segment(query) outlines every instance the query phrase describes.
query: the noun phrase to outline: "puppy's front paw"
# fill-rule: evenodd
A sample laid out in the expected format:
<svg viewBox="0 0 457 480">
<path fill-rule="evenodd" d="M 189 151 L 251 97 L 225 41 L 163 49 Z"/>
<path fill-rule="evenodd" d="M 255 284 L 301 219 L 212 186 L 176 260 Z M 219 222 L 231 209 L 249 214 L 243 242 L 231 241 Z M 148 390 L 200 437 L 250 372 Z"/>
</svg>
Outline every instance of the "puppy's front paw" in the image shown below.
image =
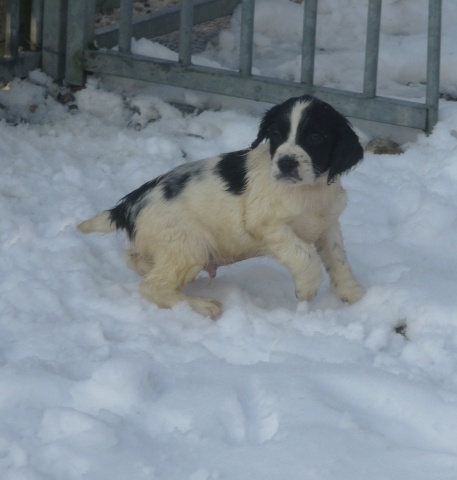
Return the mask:
<svg viewBox="0 0 457 480">
<path fill-rule="evenodd" d="M 365 294 L 365 289 L 359 284 L 354 282 L 348 285 L 343 284 L 338 286 L 336 289 L 337 293 L 341 300 L 350 304 L 353 304 L 359 301 Z"/>
<path fill-rule="evenodd" d="M 322 274 L 320 262 L 316 261 L 315 264 L 306 270 L 306 276 L 302 277 L 299 282 L 296 282 L 296 296 L 299 300 L 303 300 L 310 301 L 316 296 L 318 289 L 322 280 Z"/>
<path fill-rule="evenodd" d="M 222 306 L 220 302 L 216 300 L 211 298 L 199 297 L 190 297 L 188 300 L 189 304 L 193 310 L 203 316 L 209 317 L 213 320 L 217 320 L 220 316 L 222 312 Z"/>
</svg>

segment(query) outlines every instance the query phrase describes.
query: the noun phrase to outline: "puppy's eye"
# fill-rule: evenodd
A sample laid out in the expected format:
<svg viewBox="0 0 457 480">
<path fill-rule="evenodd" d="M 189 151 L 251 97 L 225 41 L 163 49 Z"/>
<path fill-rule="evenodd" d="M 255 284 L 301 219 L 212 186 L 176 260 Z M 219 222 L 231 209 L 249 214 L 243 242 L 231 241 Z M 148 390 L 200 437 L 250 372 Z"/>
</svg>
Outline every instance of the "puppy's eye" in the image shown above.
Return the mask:
<svg viewBox="0 0 457 480">
<path fill-rule="evenodd" d="M 281 139 L 281 133 L 279 130 L 275 129 L 270 129 L 268 133 L 270 140 L 276 142 L 274 141 L 279 142 Z"/>
<path fill-rule="evenodd" d="M 317 133 L 313 133 L 308 136 L 308 142 L 311 144 L 318 144 L 322 142 L 323 142 L 324 138 L 321 134 Z"/>
</svg>

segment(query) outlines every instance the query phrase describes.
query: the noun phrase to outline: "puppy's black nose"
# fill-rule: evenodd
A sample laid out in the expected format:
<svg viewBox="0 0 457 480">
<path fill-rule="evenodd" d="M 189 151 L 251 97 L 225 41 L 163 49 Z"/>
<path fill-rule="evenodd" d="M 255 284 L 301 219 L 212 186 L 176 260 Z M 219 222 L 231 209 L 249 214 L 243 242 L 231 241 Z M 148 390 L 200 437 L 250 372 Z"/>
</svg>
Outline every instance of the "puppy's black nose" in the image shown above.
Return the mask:
<svg viewBox="0 0 457 480">
<path fill-rule="evenodd" d="M 299 164 L 297 160 L 293 157 L 289 156 L 284 156 L 279 159 L 277 164 L 280 171 L 285 174 L 290 174 L 296 170 Z"/>
</svg>

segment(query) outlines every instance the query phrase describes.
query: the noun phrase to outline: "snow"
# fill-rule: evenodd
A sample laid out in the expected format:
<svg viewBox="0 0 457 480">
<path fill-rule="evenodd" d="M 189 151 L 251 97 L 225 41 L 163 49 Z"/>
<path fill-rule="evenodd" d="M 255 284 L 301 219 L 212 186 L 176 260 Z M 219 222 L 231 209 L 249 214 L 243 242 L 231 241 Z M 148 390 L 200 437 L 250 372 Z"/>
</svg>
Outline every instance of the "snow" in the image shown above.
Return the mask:
<svg viewBox="0 0 457 480">
<path fill-rule="evenodd" d="M 404 146 L 405 154 L 378 156 L 368 152 L 363 162 L 343 180 L 350 202 L 341 220 L 348 254 L 355 273 L 368 292 L 359 303 L 349 306 L 339 301 L 326 280 L 312 303 L 296 303 L 291 276 L 284 268 L 269 259 L 255 259 L 219 269 L 214 281 L 201 274 L 189 288 L 218 298 L 224 305 L 224 315 L 216 322 L 200 317 L 184 304 L 164 311 L 140 298 L 137 275 L 124 266 L 123 254 L 127 245 L 124 235 L 83 236 L 74 228 L 79 221 L 108 206 L 139 185 L 181 163 L 248 146 L 256 134 L 261 113 L 251 104 L 227 100 L 222 108 L 184 114 L 166 101 L 156 86 L 137 85 L 126 92 L 126 82 L 92 79 L 76 96 L 77 109 L 69 109 L 55 100 L 60 88 L 38 70 L 25 80 L 15 80 L 0 92 L 0 203 L 1 208 L 0 341 L 0 478 L 7 480 L 123 480 L 127 478 L 155 480 L 293 479 L 344 480 L 454 480 L 457 472 L 457 195 L 457 103 L 441 101 L 440 120 L 431 136 L 420 134 Z M 422 40 L 423 2 L 403 1 L 382 2 L 386 21 L 384 42 L 399 36 L 414 49 Z M 258 1 L 262 27 L 255 44 L 260 48 L 284 39 L 285 48 L 269 61 L 281 67 L 294 28 L 272 22 L 267 13 L 273 2 Z M 346 23 L 352 16 L 330 0 L 320 2 L 321 15 Z M 446 1 L 444 45 L 452 45 L 457 8 Z M 412 76 L 410 97 L 422 95 L 415 57 L 401 65 Z M 348 56 L 360 54 L 354 38 L 363 31 L 342 29 Z M 444 61 L 443 90 L 455 88 L 456 64 Z M 393 96 L 405 90 L 394 67 L 384 83 Z M 180 93 L 187 103 L 204 106 L 216 100 L 190 92 Z M 292 23 L 297 5 L 284 2 L 284 11 Z M 216 46 L 201 54 L 215 62 Z M 331 79 L 333 70 L 326 66 L 321 74 Z M 352 72 L 343 70 L 340 77 L 351 79 Z M 331 28 L 320 30 L 321 43 Z M 358 130 L 363 141 L 368 140 L 366 132 Z"/>
</svg>

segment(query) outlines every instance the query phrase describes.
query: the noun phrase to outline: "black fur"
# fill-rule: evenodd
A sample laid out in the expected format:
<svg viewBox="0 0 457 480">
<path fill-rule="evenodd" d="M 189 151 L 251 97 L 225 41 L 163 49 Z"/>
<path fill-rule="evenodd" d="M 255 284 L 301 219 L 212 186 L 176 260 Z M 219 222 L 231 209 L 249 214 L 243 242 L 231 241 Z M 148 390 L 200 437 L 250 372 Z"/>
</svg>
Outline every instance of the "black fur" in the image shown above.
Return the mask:
<svg viewBox="0 0 457 480">
<path fill-rule="evenodd" d="M 270 152 L 272 156 L 279 145 L 285 141 L 289 133 L 290 127 L 290 114 L 295 103 L 299 100 L 305 101 L 312 98 L 308 96 L 291 98 L 281 104 L 276 105 L 266 112 L 260 123 L 259 129 L 256 140 L 251 144 L 251 148 L 255 148 L 265 140 L 270 140 Z"/>
<path fill-rule="evenodd" d="M 358 163 L 363 158 L 364 152 L 362 147 L 360 144 L 358 137 L 351 127 L 350 123 L 342 116 L 343 120 L 338 128 L 338 140 L 333 151 L 329 169 L 328 182 L 331 183 L 335 178 L 348 171 Z"/>
<path fill-rule="evenodd" d="M 146 203 L 145 199 L 146 195 L 162 181 L 165 176 L 164 174 L 144 184 L 121 199 L 117 205 L 110 210 L 109 209 L 111 222 L 115 224 L 116 229 L 125 229 L 130 239 L 133 239 L 135 235 L 135 221 L 138 214 Z"/>
<path fill-rule="evenodd" d="M 173 171 L 166 175 L 163 181 L 163 195 L 166 200 L 171 200 L 179 195 L 188 183 L 192 176 L 192 172 L 189 171 L 180 173 L 174 173 Z"/>
<path fill-rule="evenodd" d="M 215 167 L 215 173 L 224 181 L 227 191 L 235 195 L 241 195 L 245 190 L 247 183 L 247 177 L 246 154 L 250 151 L 246 149 L 225 154 L 220 157 L 222 157 Z"/>
</svg>

